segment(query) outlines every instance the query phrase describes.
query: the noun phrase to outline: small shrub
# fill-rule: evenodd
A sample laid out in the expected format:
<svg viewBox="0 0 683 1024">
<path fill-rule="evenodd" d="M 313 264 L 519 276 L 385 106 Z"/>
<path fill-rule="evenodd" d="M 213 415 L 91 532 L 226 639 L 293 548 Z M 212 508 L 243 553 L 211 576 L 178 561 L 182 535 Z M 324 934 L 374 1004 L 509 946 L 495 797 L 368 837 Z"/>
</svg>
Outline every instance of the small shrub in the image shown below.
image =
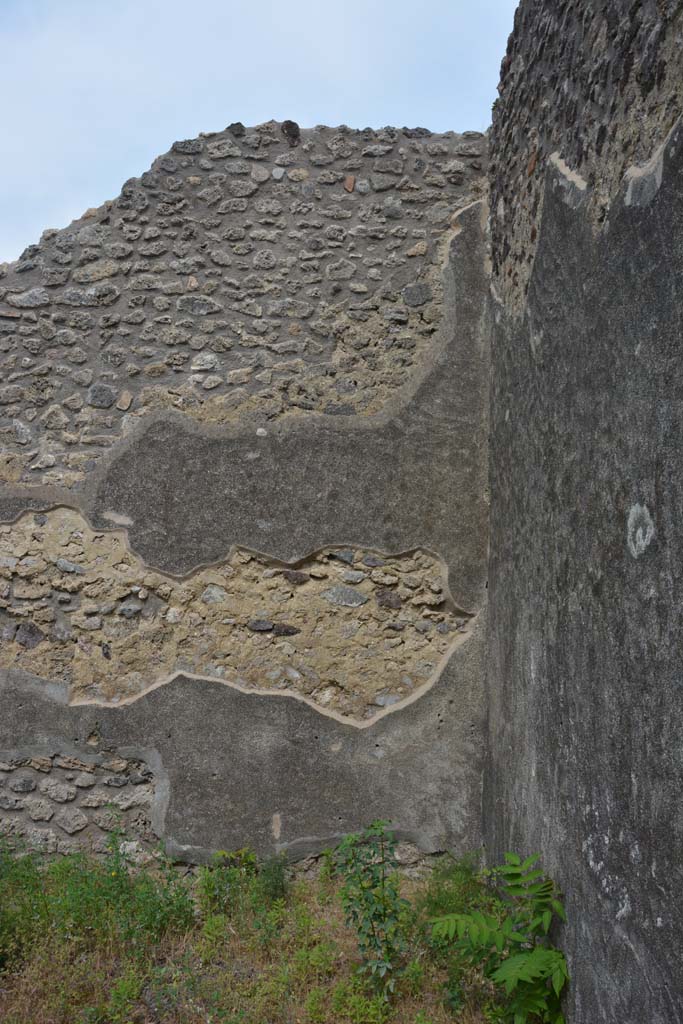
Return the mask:
<svg viewBox="0 0 683 1024">
<path fill-rule="evenodd" d="M 472 854 L 457 860 L 447 854 L 439 859 L 427 882 L 426 889 L 417 902 L 417 909 L 428 918 L 440 917 L 450 914 L 467 912 L 477 908 L 483 909 L 489 906 L 492 894 L 487 889 L 480 873 L 476 857 Z"/>
<path fill-rule="evenodd" d="M 507 853 L 504 864 L 490 872 L 500 892 L 501 902 L 493 912 L 451 913 L 434 921 L 434 931 L 439 938 L 457 939 L 456 946 L 465 961 L 482 969 L 485 976 L 502 991 L 501 1020 L 521 1024 L 536 1020 L 548 1024 L 565 1024 L 559 1001 L 569 978 L 564 954 L 549 944 L 548 934 L 555 918 L 565 920 L 564 910 L 554 883 L 537 867 L 538 855 L 533 855 L 522 862 L 518 855 Z"/>
<path fill-rule="evenodd" d="M 395 979 L 400 970 L 400 963 L 408 945 L 401 917 L 410 904 L 400 897 L 395 854 L 396 841 L 392 834 L 386 832 L 386 822 L 376 821 L 361 833 L 347 836 L 337 849 L 337 867 L 342 880 L 341 897 L 347 923 L 355 929 L 363 964 L 361 970 L 368 972 L 374 983 L 388 996 L 395 988 Z"/>
</svg>

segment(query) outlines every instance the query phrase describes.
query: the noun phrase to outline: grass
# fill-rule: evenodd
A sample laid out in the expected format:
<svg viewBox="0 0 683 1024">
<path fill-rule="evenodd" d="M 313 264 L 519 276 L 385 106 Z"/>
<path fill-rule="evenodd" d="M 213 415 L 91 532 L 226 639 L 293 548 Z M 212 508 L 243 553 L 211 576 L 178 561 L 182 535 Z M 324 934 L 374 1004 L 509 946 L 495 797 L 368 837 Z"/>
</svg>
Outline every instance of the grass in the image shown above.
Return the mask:
<svg viewBox="0 0 683 1024">
<path fill-rule="evenodd" d="M 476 1024 L 495 1019 L 491 992 L 480 976 L 464 974 L 448 945 L 432 941 L 428 920 L 433 916 L 485 907 L 490 896 L 473 863 L 443 858 L 426 881 L 401 878 L 401 893 L 410 903 L 403 922 L 408 946 L 394 997 L 387 1002 L 359 972 L 357 937 L 344 922 L 332 857 L 324 858 L 318 879 L 289 881 L 283 862 L 277 859 L 258 864 L 249 850 L 219 857 L 213 866 L 192 873 L 164 862 L 131 871 L 113 845 L 110 857 L 99 861 L 78 854 L 47 861 L 29 853 L 18 857 L 0 849 L 0 1020 L 5 1024 L 445 1024 Z"/>
</svg>

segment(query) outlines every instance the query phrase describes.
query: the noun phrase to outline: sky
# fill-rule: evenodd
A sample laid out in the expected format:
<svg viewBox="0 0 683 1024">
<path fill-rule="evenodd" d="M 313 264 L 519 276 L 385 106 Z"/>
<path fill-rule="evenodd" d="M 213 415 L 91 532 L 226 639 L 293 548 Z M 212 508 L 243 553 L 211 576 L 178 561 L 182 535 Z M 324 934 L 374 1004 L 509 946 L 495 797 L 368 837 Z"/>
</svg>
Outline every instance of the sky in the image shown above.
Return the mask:
<svg viewBox="0 0 683 1024">
<path fill-rule="evenodd" d="M 13 260 L 47 228 L 63 228 L 88 209 L 118 195 L 124 181 L 143 172 L 174 140 L 194 137 L 201 131 L 219 131 L 235 120 L 250 126 L 272 119 L 292 119 L 302 126 L 347 124 L 352 127 L 423 126 L 435 131 L 486 130 L 517 0 L 203 0 L 0 0 L 0 94 L 3 98 L 0 137 L 0 262 Z"/>
</svg>

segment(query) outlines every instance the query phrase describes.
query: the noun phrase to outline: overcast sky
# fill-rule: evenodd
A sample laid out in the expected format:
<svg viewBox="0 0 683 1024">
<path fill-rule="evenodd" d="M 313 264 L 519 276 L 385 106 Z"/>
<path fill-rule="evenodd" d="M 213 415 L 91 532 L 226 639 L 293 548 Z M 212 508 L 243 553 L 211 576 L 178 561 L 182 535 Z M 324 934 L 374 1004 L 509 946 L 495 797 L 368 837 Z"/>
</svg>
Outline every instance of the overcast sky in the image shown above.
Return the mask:
<svg viewBox="0 0 683 1024">
<path fill-rule="evenodd" d="M 0 95 L 2 99 L 2 128 L 0 132 L 0 261 L 14 259 L 48 227 L 64 227 L 86 210 L 116 196 L 126 178 L 138 175 L 175 140 L 222 128 L 236 119 L 248 125 L 272 119 L 293 119 L 302 126 L 347 124 L 353 127 L 424 126 L 436 131 L 486 129 L 517 0 L 185 0 L 0 0 Z"/>
</svg>

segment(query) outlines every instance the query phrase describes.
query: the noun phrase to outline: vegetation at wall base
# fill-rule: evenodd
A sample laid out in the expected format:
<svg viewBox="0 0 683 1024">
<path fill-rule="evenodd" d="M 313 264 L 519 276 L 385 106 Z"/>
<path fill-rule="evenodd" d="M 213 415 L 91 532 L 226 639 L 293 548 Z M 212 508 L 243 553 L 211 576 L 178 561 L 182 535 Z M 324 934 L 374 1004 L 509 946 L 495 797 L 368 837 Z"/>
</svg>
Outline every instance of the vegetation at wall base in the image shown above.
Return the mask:
<svg viewBox="0 0 683 1024">
<path fill-rule="evenodd" d="M 517 1024 L 540 1021 L 544 1024 L 565 1024 L 561 1008 L 561 995 L 569 979 L 566 961 L 562 952 L 551 945 L 548 935 L 555 920 L 565 921 L 565 912 L 555 885 L 538 867 L 539 855 L 533 855 L 522 861 L 518 854 L 506 853 L 504 864 L 488 872 L 498 895 L 488 912 L 482 909 L 447 914 L 434 920 L 434 934 L 437 939 L 457 940 L 455 947 L 464 964 L 480 969 L 486 978 L 504 992 L 499 1019 Z"/>
<path fill-rule="evenodd" d="M 126 863 L 119 837 L 113 835 L 109 857 L 99 860 L 78 853 L 54 859 L 0 848 L 0 1019 L 5 1024 L 435 1024 L 513 1021 L 504 987 L 460 948 L 457 925 L 431 923 L 480 914 L 500 917 L 505 902 L 499 892 L 500 875 L 479 872 L 474 858 L 458 862 L 447 856 L 436 859 L 434 869 L 411 877 L 397 872 L 395 840 L 380 821 L 319 858 L 317 878 L 295 878 L 281 857 L 259 862 L 250 850 L 218 854 L 211 865 L 196 870 L 172 864 L 162 855 L 141 868 Z M 529 1022 L 552 1020 L 539 1014 L 527 1016 Z"/>
</svg>

